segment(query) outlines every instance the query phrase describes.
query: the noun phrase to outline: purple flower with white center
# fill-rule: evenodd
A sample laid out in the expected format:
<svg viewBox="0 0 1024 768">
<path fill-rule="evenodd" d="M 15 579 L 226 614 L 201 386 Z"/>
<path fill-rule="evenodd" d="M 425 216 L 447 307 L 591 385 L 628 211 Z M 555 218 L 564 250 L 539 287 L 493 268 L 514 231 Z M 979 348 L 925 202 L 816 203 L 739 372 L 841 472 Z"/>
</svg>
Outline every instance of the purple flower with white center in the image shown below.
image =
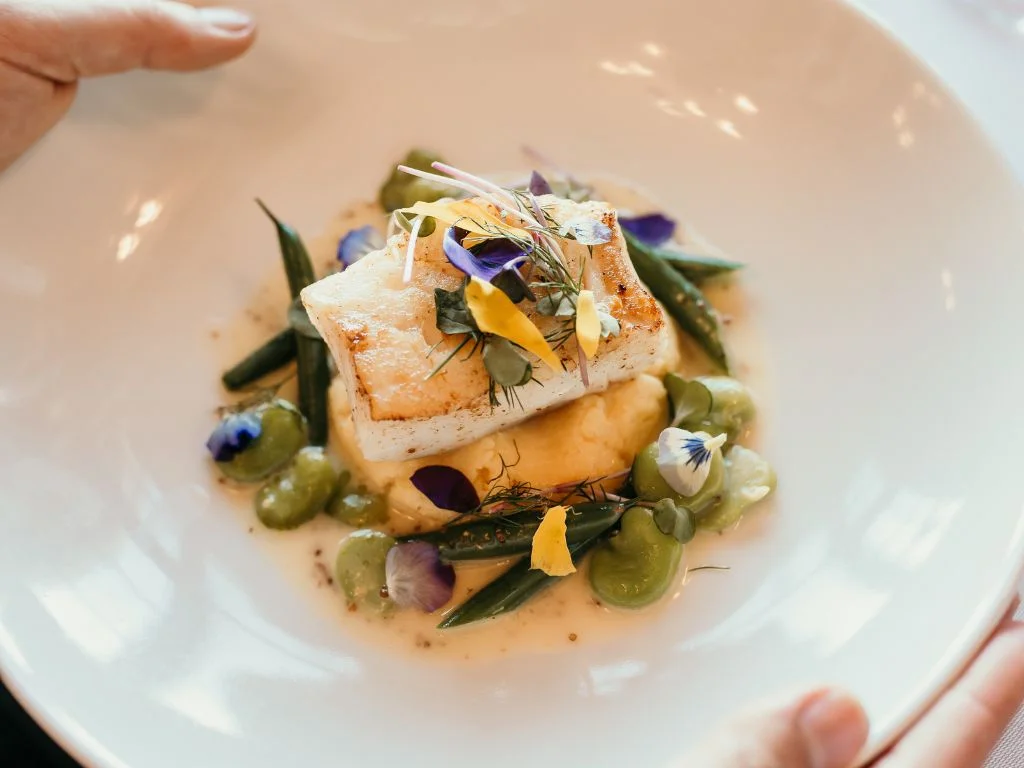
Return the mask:
<svg viewBox="0 0 1024 768">
<path fill-rule="evenodd" d="M 653 213 L 635 217 L 619 217 L 619 225 L 631 234 L 638 240 L 647 245 L 654 247 L 662 245 L 673 237 L 676 227 L 676 222 L 660 213 Z"/>
<path fill-rule="evenodd" d="M 578 216 L 567 221 L 559 228 L 559 236 L 565 237 L 571 234 L 576 241 L 582 245 L 588 246 L 605 244 L 611 240 L 612 233 L 610 228 L 602 221 L 586 216 Z"/>
<path fill-rule="evenodd" d="M 398 543 L 387 552 L 385 563 L 385 576 L 389 599 L 401 607 L 414 607 L 428 613 L 435 611 L 447 603 L 452 597 L 455 580 L 455 572 L 452 566 L 441 561 L 439 551 L 435 545 L 422 541 Z"/>
<path fill-rule="evenodd" d="M 470 250 L 461 245 L 469 232 L 453 225 L 446 230 L 443 242 L 443 250 L 450 263 L 461 271 L 468 275 L 477 277 L 487 282 L 492 282 L 505 271 L 522 280 L 517 268 L 527 261 L 533 249 L 533 244 L 520 245 L 507 238 L 489 238 Z"/>
<path fill-rule="evenodd" d="M 538 171 L 534 170 L 531 175 L 529 183 L 529 190 L 532 195 L 537 196 L 552 194 L 553 191 L 548 181 Z"/>
<path fill-rule="evenodd" d="M 223 418 L 211 434 L 206 445 L 214 460 L 218 462 L 228 462 L 251 445 L 261 434 L 261 418 L 256 414 L 250 411 L 244 411 L 239 413 L 232 413 Z"/>
<path fill-rule="evenodd" d="M 380 250 L 385 245 L 383 237 L 377 229 L 370 224 L 347 232 L 339 243 L 337 254 L 338 261 L 347 268 L 358 261 L 368 254 L 376 250 Z"/>
<path fill-rule="evenodd" d="M 439 508 L 460 513 L 470 512 L 479 507 L 480 501 L 477 491 L 469 479 L 461 472 L 455 468 L 441 465 L 430 465 L 419 468 L 410 478 L 411 483 L 435 505 Z"/>
</svg>

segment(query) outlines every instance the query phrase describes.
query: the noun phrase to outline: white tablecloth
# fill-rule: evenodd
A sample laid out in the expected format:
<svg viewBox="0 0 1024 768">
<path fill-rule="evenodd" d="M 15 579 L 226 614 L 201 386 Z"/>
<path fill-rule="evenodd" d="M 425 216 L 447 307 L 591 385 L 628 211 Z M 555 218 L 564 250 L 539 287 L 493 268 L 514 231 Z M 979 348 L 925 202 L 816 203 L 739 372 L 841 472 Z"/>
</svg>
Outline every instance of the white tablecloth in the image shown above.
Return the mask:
<svg viewBox="0 0 1024 768">
<path fill-rule="evenodd" d="M 942 78 L 974 115 L 1024 183 L 1024 0 L 851 0 L 889 29 Z M 1024 712 L 1023 708 L 1006 732 L 985 768 L 1024 768 Z"/>
</svg>

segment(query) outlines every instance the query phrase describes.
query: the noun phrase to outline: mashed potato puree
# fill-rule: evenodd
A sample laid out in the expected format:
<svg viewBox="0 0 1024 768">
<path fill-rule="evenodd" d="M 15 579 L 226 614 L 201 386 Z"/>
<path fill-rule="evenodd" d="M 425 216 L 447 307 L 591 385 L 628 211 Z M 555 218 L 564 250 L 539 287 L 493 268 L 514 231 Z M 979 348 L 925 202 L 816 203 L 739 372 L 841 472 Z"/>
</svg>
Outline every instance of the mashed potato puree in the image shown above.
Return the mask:
<svg viewBox="0 0 1024 768">
<path fill-rule="evenodd" d="M 678 336 L 671 323 L 659 361 L 652 369 L 634 379 L 614 384 L 603 392 L 586 395 L 573 402 L 449 452 L 407 461 L 375 462 L 366 460 L 358 450 L 344 382 L 336 377 L 330 391 L 333 442 L 355 481 L 378 493 L 387 493 L 393 512 L 411 522 L 436 524 L 451 518 L 451 513 L 437 508 L 409 482 L 409 478 L 419 467 L 438 464 L 454 467 L 465 474 L 483 497 L 491 480 L 501 472 L 502 458 L 509 465 L 508 480 L 543 488 L 611 475 L 629 469 L 636 454 L 659 435 L 668 417 L 667 395 L 661 380 L 666 371 L 680 369 L 681 359 Z"/>
</svg>

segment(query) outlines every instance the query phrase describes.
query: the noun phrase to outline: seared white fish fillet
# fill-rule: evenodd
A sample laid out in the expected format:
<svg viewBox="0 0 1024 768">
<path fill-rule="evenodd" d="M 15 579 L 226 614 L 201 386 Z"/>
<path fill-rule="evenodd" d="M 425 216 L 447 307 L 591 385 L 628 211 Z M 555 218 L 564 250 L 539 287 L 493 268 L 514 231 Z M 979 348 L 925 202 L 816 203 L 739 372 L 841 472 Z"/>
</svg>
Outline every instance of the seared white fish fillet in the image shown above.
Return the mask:
<svg viewBox="0 0 1024 768">
<path fill-rule="evenodd" d="M 404 232 L 391 238 L 384 249 L 372 253 L 344 271 L 312 284 L 301 295 L 311 320 L 329 346 L 347 390 L 358 444 L 367 459 L 391 461 L 434 454 L 453 449 L 591 392 L 605 390 L 611 382 L 634 378 L 653 364 L 666 341 L 666 321 L 661 308 L 640 282 L 630 262 L 614 208 L 599 202 L 578 203 L 545 195 L 538 202 L 558 224 L 581 216 L 603 221 L 613 232 L 609 243 L 588 248 L 572 240 L 559 239 L 569 272 L 576 275 L 586 259 L 587 285 L 598 303 L 605 303 L 622 328 L 619 335 L 602 340 L 595 356 L 587 362 L 590 386 L 585 388 L 579 373 L 575 338 L 556 350 L 565 370 L 556 372 L 531 356 L 536 380 L 515 390 L 522 405 L 503 403 L 492 409 L 488 399 L 489 379 L 479 353 L 465 360 L 469 345 L 428 381 L 429 374 L 463 339 L 458 336 L 444 336 L 435 326 L 434 289 L 456 290 L 466 276 L 449 263 L 442 250 L 444 227 L 440 223 L 430 237 L 417 239 L 411 283 L 402 282 L 409 236 Z M 559 326 L 555 319 L 537 314 L 532 301 L 517 305 L 545 334 Z"/>
</svg>

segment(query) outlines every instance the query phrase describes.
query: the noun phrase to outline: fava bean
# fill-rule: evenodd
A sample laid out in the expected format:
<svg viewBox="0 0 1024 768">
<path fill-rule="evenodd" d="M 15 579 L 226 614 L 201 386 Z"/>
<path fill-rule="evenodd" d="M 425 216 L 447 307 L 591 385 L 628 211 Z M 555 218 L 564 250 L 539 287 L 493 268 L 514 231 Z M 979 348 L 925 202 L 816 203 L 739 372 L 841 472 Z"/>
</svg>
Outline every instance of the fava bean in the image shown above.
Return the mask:
<svg viewBox="0 0 1024 768">
<path fill-rule="evenodd" d="M 698 377 L 695 381 L 706 387 L 711 394 L 711 408 L 706 420 L 710 424 L 719 426 L 729 433 L 730 439 L 734 440 L 755 417 L 756 410 L 751 393 L 746 386 L 734 378 L 723 376 Z"/>
<path fill-rule="evenodd" d="M 733 446 L 725 457 L 725 481 L 720 504 L 697 518 L 698 528 L 720 531 L 730 527 L 738 522 L 748 508 L 762 500 L 772 493 L 776 486 L 776 475 L 769 463 L 755 451 L 739 446 Z"/>
<path fill-rule="evenodd" d="M 341 491 L 335 495 L 328 507 L 328 514 L 342 522 L 355 527 L 363 527 L 387 522 L 389 515 L 387 500 L 381 495 L 367 492 L 363 487 L 351 492 Z"/>
<path fill-rule="evenodd" d="M 229 461 L 217 463 L 218 468 L 228 477 L 243 482 L 253 482 L 263 479 L 282 467 L 305 445 L 307 440 L 306 421 L 300 412 L 290 403 L 281 399 L 275 399 L 254 409 L 261 422 L 260 437 Z"/>
<path fill-rule="evenodd" d="M 342 540 L 336 557 L 335 572 L 338 585 L 347 599 L 357 606 L 380 612 L 385 612 L 393 609 L 393 604 L 386 595 L 386 559 L 388 551 L 396 544 L 393 538 L 374 530 L 357 530 Z"/>
<path fill-rule="evenodd" d="M 704 484 L 696 494 L 686 497 L 676 492 L 662 476 L 657 465 L 658 451 L 658 443 L 652 443 L 643 449 L 635 458 L 632 471 L 632 480 L 635 492 L 643 499 L 656 502 L 667 498 L 679 505 L 687 508 L 697 516 L 704 510 L 715 503 L 722 490 L 724 479 L 724 465 L 721 450 L 716 450 L 712 456 L 709 472 Z"/>
<path fill-rule="evenodd" d="M 620 532 L 598 546 L 591 557 L 589 567 L 589 581 L 594 594 L 605 603 L 624 608 L 639 608 L 654 602 L 667 591 L 677 571 L 681 557 L 682 545 L 677 539 L 660 531 L 649 509 L 634 506 L 623 515 Z"/>
<path fill-rule="evenodd" d="M 255 499 L 256 515 L 266 527 L 278 530 L 293 529 L 307 522 L 323 509 L 334 492 L 338 476 L 323 449 L 311 446 L 301 449 L 291 463 L 267 481 L 259 490 Z"/>
</svg>

